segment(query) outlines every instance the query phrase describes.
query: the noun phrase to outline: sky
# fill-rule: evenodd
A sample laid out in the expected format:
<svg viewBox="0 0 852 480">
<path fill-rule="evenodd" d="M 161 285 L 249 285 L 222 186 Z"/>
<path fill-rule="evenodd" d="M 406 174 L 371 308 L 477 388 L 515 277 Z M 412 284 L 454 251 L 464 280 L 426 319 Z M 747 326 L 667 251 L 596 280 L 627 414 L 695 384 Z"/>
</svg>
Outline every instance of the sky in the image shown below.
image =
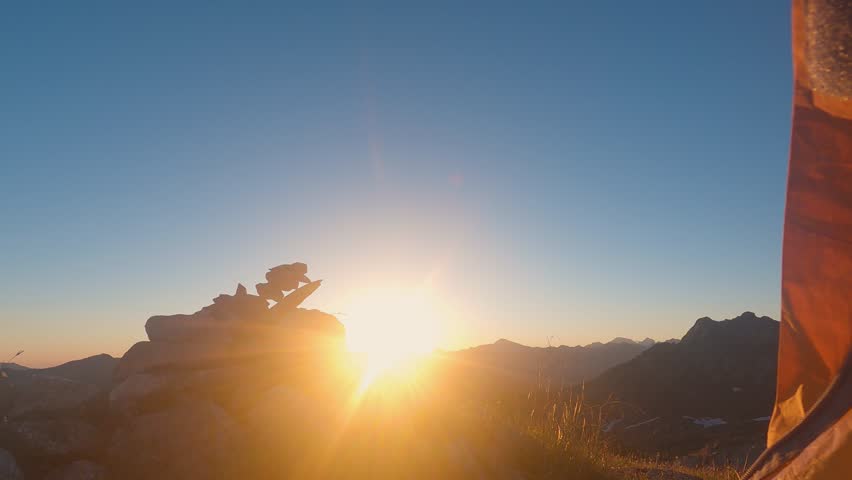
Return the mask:
<svg viewBox="0 0 852 480">
<path fill-rule="evenodd" d="M 789 4 L 775 1 L 653 2 L 430 2 L 416 7 L 367 3 L 298 7 L 279 2 L 148 2 L 131 6 L 110 2 L 19 2 L 2 6 L 0 25 L 0 358 L 25 349 L 18 362 L 39 367 L 103 352 L 119 355 L 145 336 L 143 323 L 150 315 L 194 312 L 239 282 L 252 287 L 274 265 L 302 260 L 324 285 L 306 304 L 338 315 L 352 329 L 360 319 L 347 309 L 360 298 L 418 289 L 440 304 L 443 348 L 456 348 L 508 338 L 528 345 L 584 344 L 617 336 L 664 339 L 682 336 L 698 317 L 731 318 L 746 310 L 778 318 L 780 307 L 780 257 L 791 105 Z"/>
</svg>

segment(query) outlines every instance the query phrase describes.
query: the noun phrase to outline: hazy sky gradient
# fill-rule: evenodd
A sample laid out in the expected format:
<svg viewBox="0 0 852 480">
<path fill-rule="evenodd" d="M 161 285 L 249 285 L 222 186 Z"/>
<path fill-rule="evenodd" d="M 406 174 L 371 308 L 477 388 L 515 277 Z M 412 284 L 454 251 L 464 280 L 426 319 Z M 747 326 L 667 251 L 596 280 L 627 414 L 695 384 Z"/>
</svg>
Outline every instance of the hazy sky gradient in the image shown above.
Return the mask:
<svg viewBox="0 0 852 480">
<path fill-rule="evenodd" d="M 0 13 L 0 357 L 25 349 L 21 364 L 44 365 L 101 352 L 119 355 L 144 335 L 143 325 L 149 315 L 193 312 L 240 282 L 252 287 L 270 266 L 295 261 L 308 262 L 311 276 L 326 280 L 309 305 L 344 314 L 348 298 L 370 288 L 413 287 L 426 283 L 454 311 L 448 348 L 506 338 L 542 346 L 552 334 L 556 343 L 579 344 L 619 337 L 680 337 L 697 317 L 729 318 L 747 309 L 778 318 L 781 238 L 791 94 L 789 5 L 785 2 L 560 2 L 509 6 L 437 4 L 416 8 L 384 5 L 305 8 L 240 3 L 176 7 L 173 2 L 122 8 L 112 4 L 4 5 Z"/>
</svg>

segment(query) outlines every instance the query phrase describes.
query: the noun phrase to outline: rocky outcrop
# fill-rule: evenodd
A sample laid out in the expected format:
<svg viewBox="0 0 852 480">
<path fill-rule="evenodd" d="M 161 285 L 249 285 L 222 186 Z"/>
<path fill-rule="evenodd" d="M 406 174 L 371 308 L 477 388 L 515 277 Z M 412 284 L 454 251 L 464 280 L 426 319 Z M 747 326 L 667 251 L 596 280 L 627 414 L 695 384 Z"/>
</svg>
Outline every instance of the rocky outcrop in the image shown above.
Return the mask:
<svg viewBox="0 0 852 480">
<path fill-rule="evenodd" d="M 195 313 L 151 317 L 144 326 L 149 339 L 133 345 L 120 360 L 102 354 L 47 369 L 19 369 L 0 378 L 0 446 L 9 450 L 0 450 L 0 480 L 40 479 L 67 480 L 190 478 L 241 478 L 243 468 L 262 476 L 256 452 L 271 453 L 263 458 L 281 467 L 284 458 L 297 462 L 308 448 L 319 452 L 331 437 L 317 432 L 333 432 L 346 398 L 339 392 L 353 384 L 352 378 L 338 375 L 345 336 L 344 326 L 332 315 L 298 306 L 322 284 L 307 278 L 307 264 L 295 263 L 271 268 L 253 296 L 240 284 L 233 295 L 223 294 Z M 271 444 L 287 450 L 286 456 L 268 448 Z"/>
<path fill-rule="evenodd" d="M 321 422 L 315 403 L 306 396 L 320 377 L 326 384 L 322 398 L 336 398 L 327 391 L 327 384 L 348 384 L 334 380 L 327 367 L 342 350 L 345 334 L 344 326 L 333 316 L 319 311 L 298 308 L 299 304 L 320 286 L 320 281 L 311 282 L 306 276 L 307 265 L 296 263 L 272 268 L 266 276 L 267 282 L 257 286 L 258 295 L 249 294 L 240 284 L 233 295 L 218 295 L 211 304 L 192 314 L 151 317 L 145 325 L 149 340 L 134 344 L 118 362 L 113 375 L 114 383 L 107 400 L 115 428 L 105 455 L 109 474 L 117 478 L 136 479 L 159 478 L 238 478 L 237 470 L 258 449 L 267 450 L 273 440 L 281 447 L 285 438 L 298 439 L 292 451 L 304 450 L 316 424 Z"/>
<path fill-rule="evenodd" d="M 202 369 L 272 355 L 338 349 L 342 346 L 345 333 L 342 325 L 332 316 L 316 310 L 295 309 L 278 322 L 264 322 L 248 319 L 238 326 L 230 327 L 230 335 L 213 338 L 208 332 L 221 327 L 204 328 L 205 332 L 192 341 L 173 342 L 169 341 L 143 341 L 136 344 L 121 358 L 114 372 L 114 379 L 122 380 L 134 374 L 170 370 Z"/>
<path fill-rule="evenodd" d="M 250 295 L 242 284 L 238 285 L 234 295 L 222 294 L 213 299 L 213 303 L 190 315 L 182 314 L 163 316 L 152 316 L 144 327 L 151 342 L 197 342 L 201 341 L 230 342 L 248 338 L 256 337 L 254 330 L 259 325 L 286 327 L 297 312 L 297 307 L 321 285 L 321 281 L 312 282 L 306 277 L 307 267 L 303 262 L 276 266 L 266 274 L 267 283 L 258 284 L 256 288 L 258 295 Z M 285 296 L 283 291 L 295 291 Z M 269 301 L 276 303 L 273 307 L 269 307 Z M 307 283 L 300 287 L 301 282 Z"/>
<path fill-rule="evenodd" d="M 116 431 L 110 443 L 109 454 L 111 476 L 124 479 L 181 478 L 230 478 L 222 475 L 228 468 L 228 460 L 233 458 L 238 425 L 224 409 L 212 403 L 203 401 L 189 401 L 159 412 L 136 417 Z"/>
</svg>

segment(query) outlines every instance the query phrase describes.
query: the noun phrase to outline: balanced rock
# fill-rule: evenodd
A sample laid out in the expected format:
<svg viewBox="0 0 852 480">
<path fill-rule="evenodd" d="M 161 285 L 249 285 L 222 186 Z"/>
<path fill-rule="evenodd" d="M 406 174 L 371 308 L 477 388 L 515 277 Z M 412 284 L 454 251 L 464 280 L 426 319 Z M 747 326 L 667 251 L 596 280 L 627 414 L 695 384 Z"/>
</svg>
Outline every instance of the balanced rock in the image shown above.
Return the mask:
<svg viewBox="0 0 852 480">
<path fill-rule="evenodd" d="M 132 346 L 120 360 L 114 372 L 114 379 L 120 381 L 136 373 L 210 368 L 231 365 L 237 362 L 289 353 L 318 352 L 341 349 L 346 329 L 334 316 L 315 310 L 296 309 L 279 322 L 245 322 L 232 326 L 231 334 L 227 340 L 187 342 L 183 343 L 173 342 L 142 341 Z"/>
<path fill-rule="evenodd" d="M 207 312 L 215 319 L 222 322 L 246 320 L 263 320 L 268 311 L 268 304 L 266 300 L 256 295 L 249 295 L 244 287 L 240 284 L 235 295 L 228 295 L 222 294 L 213 299 L 214 304 L 204 308 L 201 312 Z"/>
<path fill-rule="evenodd" d="M 232 341 L 235 335 L 242 336 L 250 334 L 250 330 L 242 329 L 243 326 L 260 322 L 273 322 L 292 312 L 321 285 L 321 281 L 310 282 L 305 275 L 307 265 L 300 263 L 278 266 L 267 273 L 268 282 L 257 286 L 259 295 L 250 295 L 242 284 L 239 284 L 234 295 L 222 294 L 213 299 L 213 303 L 190 315 L 182 314 L 163 316 L 153 316 L 147 321 L 145 327 L 149 340 L 159 342 Z M 270 309 L 268 303 L 269 299 L 277 303 Z M 294 290 L 293 292 L 285 296 L 282 291 Z M 306 282 L 305 286 L 299 287 L 300 282 Z"/>
<path fill-rule="evenodd" d="M 299 288 L 300 283 L 311 283 L 310 279 L 306 276 L 307 270 L 307 264 L 296 262 L 298 263 L 280 265 L 269 270 L 266 275 L 267 283 L 260 283 L 255 286 L 259 296 L 267 300 L 279 302 L 284 298 L 282 291 L 290 291 Z"/>
<path fill-rule="evenodd" d="M 230 340 L 230 334 L 229 325 L 216 321 L 211 315 L 199 312 L 190 315 L 182 314 L 158 316 L 151 316 L 144 326 L 149 339 L 153 342 L 178 342 Z"/>
<path fill-rule="evenodd" d="M 240 283 L 234 295 L 220 295 L 214 299 L 212 304 L 191 315 L 182 314 L 163 316 L 153 316 L 146 322 L 145 329 L 150 341 L 169 342 L 180 342 L 214 340 L 229 340 L 233 323 L 244 321 L 265 321 L 270 313 L 266 300 L 258 296 L 248 294 L 245 288 Z"/>
</svg>

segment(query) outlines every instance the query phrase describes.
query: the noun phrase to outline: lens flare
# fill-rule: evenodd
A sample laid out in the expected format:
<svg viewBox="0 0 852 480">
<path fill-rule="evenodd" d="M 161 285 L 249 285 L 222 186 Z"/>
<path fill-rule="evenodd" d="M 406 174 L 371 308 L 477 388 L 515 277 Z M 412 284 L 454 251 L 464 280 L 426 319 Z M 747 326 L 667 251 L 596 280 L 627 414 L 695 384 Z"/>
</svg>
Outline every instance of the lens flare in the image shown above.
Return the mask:
<svg viewBox="0 0 852 480">
<path fill-rule="evenodd" d="M 439 302 L 427 292 L 414 290 L 406 291 L 396 289 L 366 291 L 354 296 L 345 318 L 348 350 L 364 355 L 365 361 L 361 384 L 361 391 L 367 388 L 380 377 L 392 371 L 395 376 L 405 374 L 418 359 L 433 351 L 442 341 L 442 326 L 445 315 Z"/>
</svg>

